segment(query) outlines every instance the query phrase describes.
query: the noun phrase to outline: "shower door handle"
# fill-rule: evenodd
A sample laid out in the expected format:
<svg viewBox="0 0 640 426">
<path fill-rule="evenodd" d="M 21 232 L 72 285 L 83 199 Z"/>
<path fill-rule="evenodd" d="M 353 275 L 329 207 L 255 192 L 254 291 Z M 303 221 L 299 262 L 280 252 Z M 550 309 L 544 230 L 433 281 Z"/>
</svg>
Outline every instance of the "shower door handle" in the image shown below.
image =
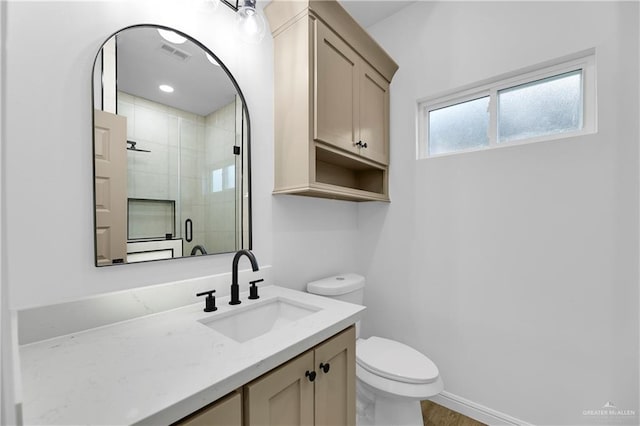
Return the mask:
<svg viewBox="0 0 640 426">
<path fill-rule="evenodd" d="M 190 243 L 193 239 L 193 223 L 192 221 L 189 217 L 185 222 L 185 240 Z"/>
</svg>

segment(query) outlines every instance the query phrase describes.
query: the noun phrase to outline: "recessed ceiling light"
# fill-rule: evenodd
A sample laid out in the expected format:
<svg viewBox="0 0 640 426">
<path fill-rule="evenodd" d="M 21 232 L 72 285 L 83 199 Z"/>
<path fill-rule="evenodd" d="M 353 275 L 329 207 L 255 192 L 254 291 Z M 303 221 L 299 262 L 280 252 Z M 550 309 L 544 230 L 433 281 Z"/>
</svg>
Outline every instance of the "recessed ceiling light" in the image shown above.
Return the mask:
<svg viewBox="0 0 640 426">
<path fill-rule="evenodd" d="M 170 93 L 174 92 L 174 88 L 171 86 L 164 84 L 163 84 L 159 86 L 159 89 L 164 92 L 169 93 Z"/>
<path fill-rule="evenodd" d="M 166 40 L 172 43 L 177 44 L 181 44 L 185 42 L 186 38 L 182 36 L 181 36 L 173 31 L 169 30 L 158 29 L 159 34 Z"/>
</svg>

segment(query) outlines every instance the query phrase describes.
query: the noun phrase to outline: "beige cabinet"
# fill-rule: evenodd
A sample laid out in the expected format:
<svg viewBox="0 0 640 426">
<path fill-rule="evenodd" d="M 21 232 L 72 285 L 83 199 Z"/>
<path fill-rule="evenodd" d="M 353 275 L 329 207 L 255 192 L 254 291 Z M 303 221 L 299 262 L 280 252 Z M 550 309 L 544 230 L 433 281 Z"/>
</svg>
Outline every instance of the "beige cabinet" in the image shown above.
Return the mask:
<svg viewBox="0 0 640 426">
<path fill-rule="evenodd" d="M 317 59 L 315 70 L 315 140 L 326 143 L 385 165 L 388 161 L 389 83 L 372 67 L 368 64 L 335 33 L 321 22 L 316 22 L 317 28 L 315 44 Z"/>
<path fill-rule="evenodd" d="M 314 361 L 313 352 L 307 352 L 246 386 L 245 403 L 246 411 L 245 415 L 246 425 L 269 425 L 273 426 L 296 425 L 314 425 L 314 386 L 307 375 L 313 374 Z"/>
<path fill-rule="evenodd" d="M 242 394 L 240 389 L 226 396 L 204 408 L 174 424 L 173 426 L 242 426 Z"/>
<path fill-rule="evenodd" d="M 389 84 L 398 67 L 381 47 L 354 21 L 336 0 L 274 0 L 264 8 L 274 36 L 275 142 L 275 193 L 286 193 L 362 201 L 369 200 L 388 201 L 389 127 Z"/>
<path fill-rule="evenodd" d="M 358 140 L 362 146 L 359 152 L 363 157 L 388 165 L 389 159 L 389 83 L 385 80 L 368 64 L 363 63 L 360 75 L 359 110 L 359 136 Z"/>
<path fill-rule="evenodd" d="M 319 346 L 314 350 L 315 364 L 317 375 L 315 382 L 315 425 L 355 425 L 356 414 L 355 365 L 355 326 L 350 328 L 332 338 Z"/>
<path fill-rule="evenodd" d="M 291 426 L 314 425 L 354 426 L 356 417 L 355 386 L 355 326 L 351 326 L 313 348 L 258 378 L 250 383 L 175 423 L 171 426 Z"/>
<path fill-rule="evenodd" d="M 296 425 L 355 425 L 355 328 L 351 327 L 309 351 L 245 386 L 244 391 L 244 403 L 245 425 L 250 426 L 260 425 L 271 426 Z"/>
</svg>

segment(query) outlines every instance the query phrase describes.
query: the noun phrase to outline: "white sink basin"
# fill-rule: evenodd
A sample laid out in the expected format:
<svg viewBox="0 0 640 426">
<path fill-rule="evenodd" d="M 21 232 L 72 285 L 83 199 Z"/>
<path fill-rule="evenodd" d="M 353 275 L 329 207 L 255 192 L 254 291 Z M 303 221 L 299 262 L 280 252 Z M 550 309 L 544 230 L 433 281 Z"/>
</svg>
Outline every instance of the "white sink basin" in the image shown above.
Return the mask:
<svg viewBox="0 0 640 426">
<path fill-rule="evenodd" d="M 198 320 L 203 324 L 220 333 L 240 343 L 259 337 L 273 330 L 279 329 L 320 310 L 321 308 L 304 304 L 281 297 L 277 297 L 249 304 L 235 308 L 231 311 L 212 315 L 207 318 Z"/>
</svg>

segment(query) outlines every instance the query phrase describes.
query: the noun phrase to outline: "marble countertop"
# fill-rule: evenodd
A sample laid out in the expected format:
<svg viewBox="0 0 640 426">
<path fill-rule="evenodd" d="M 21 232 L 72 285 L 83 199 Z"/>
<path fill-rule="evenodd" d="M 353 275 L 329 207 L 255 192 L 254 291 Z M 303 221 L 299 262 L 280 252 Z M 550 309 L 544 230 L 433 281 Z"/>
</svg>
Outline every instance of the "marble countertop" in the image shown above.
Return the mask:
<svg viewBox="0 0 640 426">
<path fill-rule="evenodd" d="M 341 331 L 361 318 L 364 307 L 275 286 L 267 286 L 260 289 L 260 300 L 247 300 L 247 293 L 241 293 L 242 305 L 228 306 L 228 296 L 217 299 L 218 311 L 203 312 L 204 301 L 176 309 L 20 346 L 24 425 L 56 424 L 61 425 L 120 425 L 137 424 L 152 425 L 169 424 L 212 402 Z M 243 307 L 279 297 L 318 307 L 318 311 L 259 337 L 239 343 L 208 327 L 199 321 Z"/>
</svg>

